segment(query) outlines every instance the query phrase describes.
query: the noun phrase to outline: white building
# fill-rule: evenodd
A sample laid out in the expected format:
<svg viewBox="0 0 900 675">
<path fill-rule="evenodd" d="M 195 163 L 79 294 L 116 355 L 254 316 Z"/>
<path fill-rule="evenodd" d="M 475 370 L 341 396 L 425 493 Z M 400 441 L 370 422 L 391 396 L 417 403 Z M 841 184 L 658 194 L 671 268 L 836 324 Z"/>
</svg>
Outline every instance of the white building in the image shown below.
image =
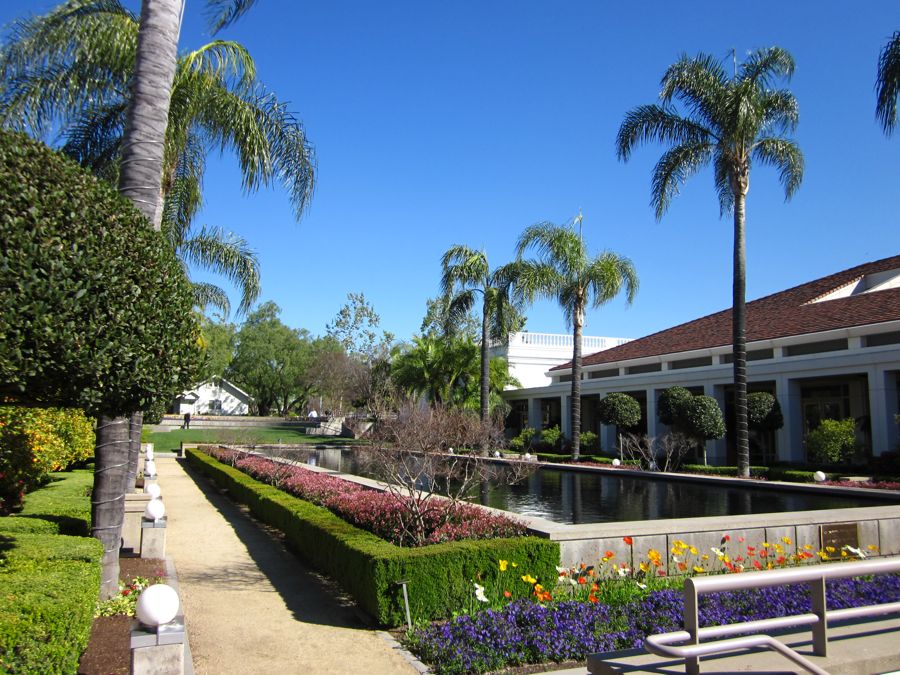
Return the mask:
<svg viewBox="0 0 900 675">
<path fill-rule="evenodd" d="M 192 415 L 248 415 L 251 396 L 232 383 L 222 378 L 214 378 L 200 384 L 177 398 L 174 405 L 174 412 L 181 415 L 188 413 Z"/>
<path fill-rule="evenodd" d="M 868 263 L 747 303 L 748 391 L 769 391 L 780 401 L 785 425 L 770 440 L 751 448 L 751 462 L 761 463 L 773 460 L 805 462 L 804 436 L 823 419 L 856 419 L 858 438 L 876 455 L 898 449 L 898 390 L 900 386 L 900 255 Z M 599 433 L 603 449 L 615 447 L 615 429 L 598 423 L 595 406 L 609 392 L 627 392 L 639 401 L 643 414 L 639 431 L 654 436 L 666 430 L 655 414 L 659 392 L 676 384 L 716 398 L 724 411 L 730 435 L 707 446 L 710 463 L 735 464 L 733 443 L 731 313 L 728 309 L 583 358 L 582 429 Z M 550 369 L 551 384 L 504 392 L 504 397 L 514 407 L 506 426 L 513 432 L 526 425 L 539 429 L 557 424 L 570 437 L 571 362 Z"/>
<path fill-rule="evenodd" d="M 490 352 L 491 357 L 502 357 L 508 360 L 510 375 L 516 378 L 523 388 L 541 387 L 551 384 L 551 377 L 547 371 L 554 367 L 571 361 L 573 349 L 573 336 L 569 334 L 558 334 L 523 332 L 516 332 L 509 335 L 508 345 L 493 345 Z M 582 352 L 584 356 L 626 343 L 630 338 L 618 338 L 583 336 L 582 341 Z"/>
</svg>

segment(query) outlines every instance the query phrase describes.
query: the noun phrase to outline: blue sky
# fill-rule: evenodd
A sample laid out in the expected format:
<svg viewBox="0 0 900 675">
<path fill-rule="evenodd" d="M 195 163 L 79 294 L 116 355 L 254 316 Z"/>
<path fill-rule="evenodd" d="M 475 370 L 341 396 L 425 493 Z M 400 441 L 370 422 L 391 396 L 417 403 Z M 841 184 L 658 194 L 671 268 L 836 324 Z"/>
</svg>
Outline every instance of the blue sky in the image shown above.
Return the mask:
<svg viewBox="0 0 900 675">
<path fill-rule="evenodd" d="M 806 157 L 806 174 L 798 194 L 787 204 L 773 171 L 754 167 L 747 206 L 748 300 L 852 266 L 900 252 L 900 231 L 896 206 L 900 137 L 885 138 L 874 118 L 874 82 L 878 52 L 900 24 L 900 3 L 774 2 L 741 3 L 691 2 L 673 10 L 670 3 L 537 2 L 526 0 L 431 2 L 407 0 L 393 2 L 260 0 L 250 13 L 219 37 L 243 42 L 256 61 L 259 78 L 301 118 L 318 155 L 318 182 L 311 208 L 297 224 L 285 194 L 277 188 L 242 196 L 235 163 L 227 156 L 210 161 L 200 223 L 225 227 L 245 236 L 259 253 L 264 299 L 276 301 L 287 324 L 322 334 L 350 292 L 363 292 L 381 316 L 383 327 L 406 340 L 419 328 L 427 298 L 438 294 L 440 254 L 455 243 L 485 248 L 493 266 L 510 261 L 521 229 L 538 221 L 566 222 L 583 210 L 585 239 L 593 251 L 608 249 L 632 258 L 642 285 L 631 308 L 621 298 L 588 313 L 585 334 L 637 337 L 731 306 L 731 219 L 721 219 L 709 172 L 691 178 L 660 223 L 649 205 L 650 172 L 662 150 L 646 145 L 625 165 L 615 158 L 614 137 L 627 109 L 655 101 L 662 72 L 681 55 L 703 51 L 725 59 L 774 44 L 791 51 L 798 65 L 790 87 L 800 102 L 800 125 L 795 137 Z M 188 0 L 180 48 L 187 51 L 207 42 L 203 0 Z M 529 331 L 566 332 L 561 310 L 547 301 L 528 310 Z M 0 22 L 51 8 L 55 2 L 7 0 L 0 5 Z"/>
</svg>

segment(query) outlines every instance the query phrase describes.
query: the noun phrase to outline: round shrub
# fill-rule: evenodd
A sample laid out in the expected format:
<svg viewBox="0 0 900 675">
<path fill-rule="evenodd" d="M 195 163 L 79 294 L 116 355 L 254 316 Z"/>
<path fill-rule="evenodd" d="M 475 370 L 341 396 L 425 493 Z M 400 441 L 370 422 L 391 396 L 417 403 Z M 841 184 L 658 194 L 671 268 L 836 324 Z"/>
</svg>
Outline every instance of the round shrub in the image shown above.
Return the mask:
<svg viewBox="0 0 900 675">
<path fill-rule="evenodd" d="M 716 400 L 711 396 L 703 396 L 692 396 L 691 400 L 684 405 L 682 419 L 683 429 L 686 434 L 698 440 L 703 441 L 722 438 L 727 433 L 722 412 Z"/>
<path fill-rule="evenodd" d="M 657 403 L 658 417 L 661 422 L 671 427 L 679 427 L 684 410 L 685 405 L 689 403 L 694 397 L 689 390 L 683 387 L 677 386 L 666 389 L 661 392 Z"/>
<path fill-rule="evenodd" d="M 27 403 L 78 407 L 90 412 L 117 415 L 139 410 L 156 400 L 169 399 L 189 384 L 200 357 L 199 330 L 192 308 L 192 293 L 182 265 L 160 233 L 153 231 L 139 212 L 113 189 L 59 154 L 22 134 L 0 132 L 0 394 Z"/>
<path fill-rule="evenodd" d="M 597 410 L 598 419 L 605 425 L 614 425 L 621 428 L 635 427 L 641 421 L 641 412 L 640 405 L 637 400 L 625 393 L 614 392 L 609 394 L 600 401 Z"/>
<path fill-rule="evenodd" d="M 783 416 L 779 402 L 773 395 L 767 392 L 755 392 L 749 394 L 747 398 L 748 410 L 748 424 L 751 429 L 761 431 L 774 431 L 780 429 L 784 423 Z"/>
<path fill-rule="evenodd" d="M 806 438 L 806 445 L 809 458 L 819 462 L 828 463 L 834 463 L 851 459 L 856 450 L 857 444 L 855 433 L 855 421 L 851 418 L 843 420 L 824 419 L 819 426 L 808 434 Z"/>
</svg>

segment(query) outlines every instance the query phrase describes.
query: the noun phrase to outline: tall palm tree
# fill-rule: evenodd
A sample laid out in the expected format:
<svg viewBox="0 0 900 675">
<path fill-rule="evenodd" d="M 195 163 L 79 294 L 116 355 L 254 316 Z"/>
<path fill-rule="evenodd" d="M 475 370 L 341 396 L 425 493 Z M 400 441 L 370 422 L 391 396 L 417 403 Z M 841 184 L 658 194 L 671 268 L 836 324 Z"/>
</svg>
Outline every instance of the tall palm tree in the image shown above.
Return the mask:
<svg viewBox="0 0 900 675">
<path fill-rule="evenodd" d="M 443 295 L 449 303 L 448 320 L 452 321 L 469 314 L 475 304 L 478 293 L 482 298 L 480 354 L 480 414 L 482 421 L 488 421 L 490 410 L 490 365 L 489 350 L 491 339 L 505 341 L 509 333 L 519 328 L 523 318 L 512 301 L 510 290 L 514 282 L 517 268 L 514 262 L 491 270 L 486 253 L 472 249 L 464 245 L 455 245 L 446 251 L 441 259 L 442 273 L 441 286 Z"/>
<path fill-rule="evenodd" d="M 573 458 L 578 459 L 580 452 L 581 408 L 582 334 L 587 307 L 597 308 L 614 298 L 624 290 L 628 304 L 632 302 L 639 286 L 637 274 L 630 260 L 610 251 L 605 251 L 593 257 L 589 255 L 580 230 L 583 217 L 579 214 L 571 224 L 561 226 L 546 222 L 533 225 L 525 229 L 518 240 L 517 249 L 520 267 L 515 290 L 529 302 L 536 297 L 555 299 L 563 310 L 567 323 L 573 330 L 573 347 L 571 393 L 571 441 Z M 538 255 L 536 260 L 522 261 L 522 257 L 529 248 Z"/>
<path fill-rule="evenodd" d="M 876 115 L 885 133 L 890 136 L 896 127 L 897 115 L 897 98 L 900 93 L 900 31 L 896 31 L 880 53 L 876 83 L 876 92 L 877 98 Z"/>
<path fill-rule="evenodd" d="M 176 58 L 164 145 L 156 144 L 161 153 L 159 187 L 138 198 L 137 205 L 147 208 L 150 192 L 164 197 L 160 225 L 184 260 L 224 275 L 241 289 L 241 311 L 246 311 L 259 295 L 259 270 L 257 258 L 244 239 L 215 227 L 196 228 L 192 225 L 201 206 L 206 154 L 213 149 L 232 150 L 239 159 L 246 191 L 279 181 L 288 189 L 298 219 L 311 198 L 315 171 L 314 157 L 301 125 L 274 96 L 257 82 L 253 60 L 240 43 L 216 41 Z M 143 24 L 117 0 L 73 0 L 42 16 L 20 20 L 13 25 L 9 40 L 0 53 L 4 86 L 0 98 L 0 123 L 43 137 L 56 133 L 63 151 L 108 181 L 149 185 L 153 182 L 131 176 L 133 170 L 145 171 L 151 159 L 143 155 L 136 161 L 123 157 L 128 151 L 154 143 L 122 143 L 129 108 L 128 83 L 138 78 L 134 66 Z M 228 311 L 227 294 L 217 287 L 206 284 L 196 286 L 198 305 L 212 304 Z"/>
<path fill-rule="evenodd" d="M 777 80 L 789 80 L 794 70 L 794 59 L 784 49 L 773 47 L 753 52 L 731 77 L 712 56 L 701 54 L 694 58 L 684 57 L 668 68 L 662 79 L 659 104 L 638 106 L 627 113 L 617 135 L 617 157 L 627 162 L 636 144 L 658 142 L 671 146 L 657 162 L 652 176 L 651 201 L 660 220 L 683 182 L 703 167 L 711 164 L 721 213 L 732 212 L 734 233 L 733 264 L 733 357 L 737 459 L 740 476 L 749 477 L 749 450 L 747 410 L 745 290 L 746 286 L 745 207 L 753 161 L 778 169 L 786 199 L 790 199 L 801 183 L 804 165 L 802 153 L 794 141 L 786 137 L 798 124 L 798 103 L 788 90 L 773 88 Z"/>
</svg>

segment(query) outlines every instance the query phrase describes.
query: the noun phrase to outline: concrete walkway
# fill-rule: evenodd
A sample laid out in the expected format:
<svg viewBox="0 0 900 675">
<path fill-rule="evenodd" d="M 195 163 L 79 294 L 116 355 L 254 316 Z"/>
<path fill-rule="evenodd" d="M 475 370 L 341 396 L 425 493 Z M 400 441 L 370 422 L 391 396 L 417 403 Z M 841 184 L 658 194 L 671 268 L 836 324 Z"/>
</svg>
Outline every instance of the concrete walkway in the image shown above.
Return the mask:
<svg viewBox="0 0 900 675">
<path fill-rule="evenodd" d="M 167 554 L 175 560 L 195 672 L 201 675 L 241 673 L 367 674 L 413 674 L 417 672 L 403 656 L 373 630 L 365 627 L 355 613 L 352 603 L 341 597 L 340 588 L 313 572 L 201 477 L 196 482 L 183 460 L 161 459 L 156 462 L 168 517 Z"/>
</svg>

